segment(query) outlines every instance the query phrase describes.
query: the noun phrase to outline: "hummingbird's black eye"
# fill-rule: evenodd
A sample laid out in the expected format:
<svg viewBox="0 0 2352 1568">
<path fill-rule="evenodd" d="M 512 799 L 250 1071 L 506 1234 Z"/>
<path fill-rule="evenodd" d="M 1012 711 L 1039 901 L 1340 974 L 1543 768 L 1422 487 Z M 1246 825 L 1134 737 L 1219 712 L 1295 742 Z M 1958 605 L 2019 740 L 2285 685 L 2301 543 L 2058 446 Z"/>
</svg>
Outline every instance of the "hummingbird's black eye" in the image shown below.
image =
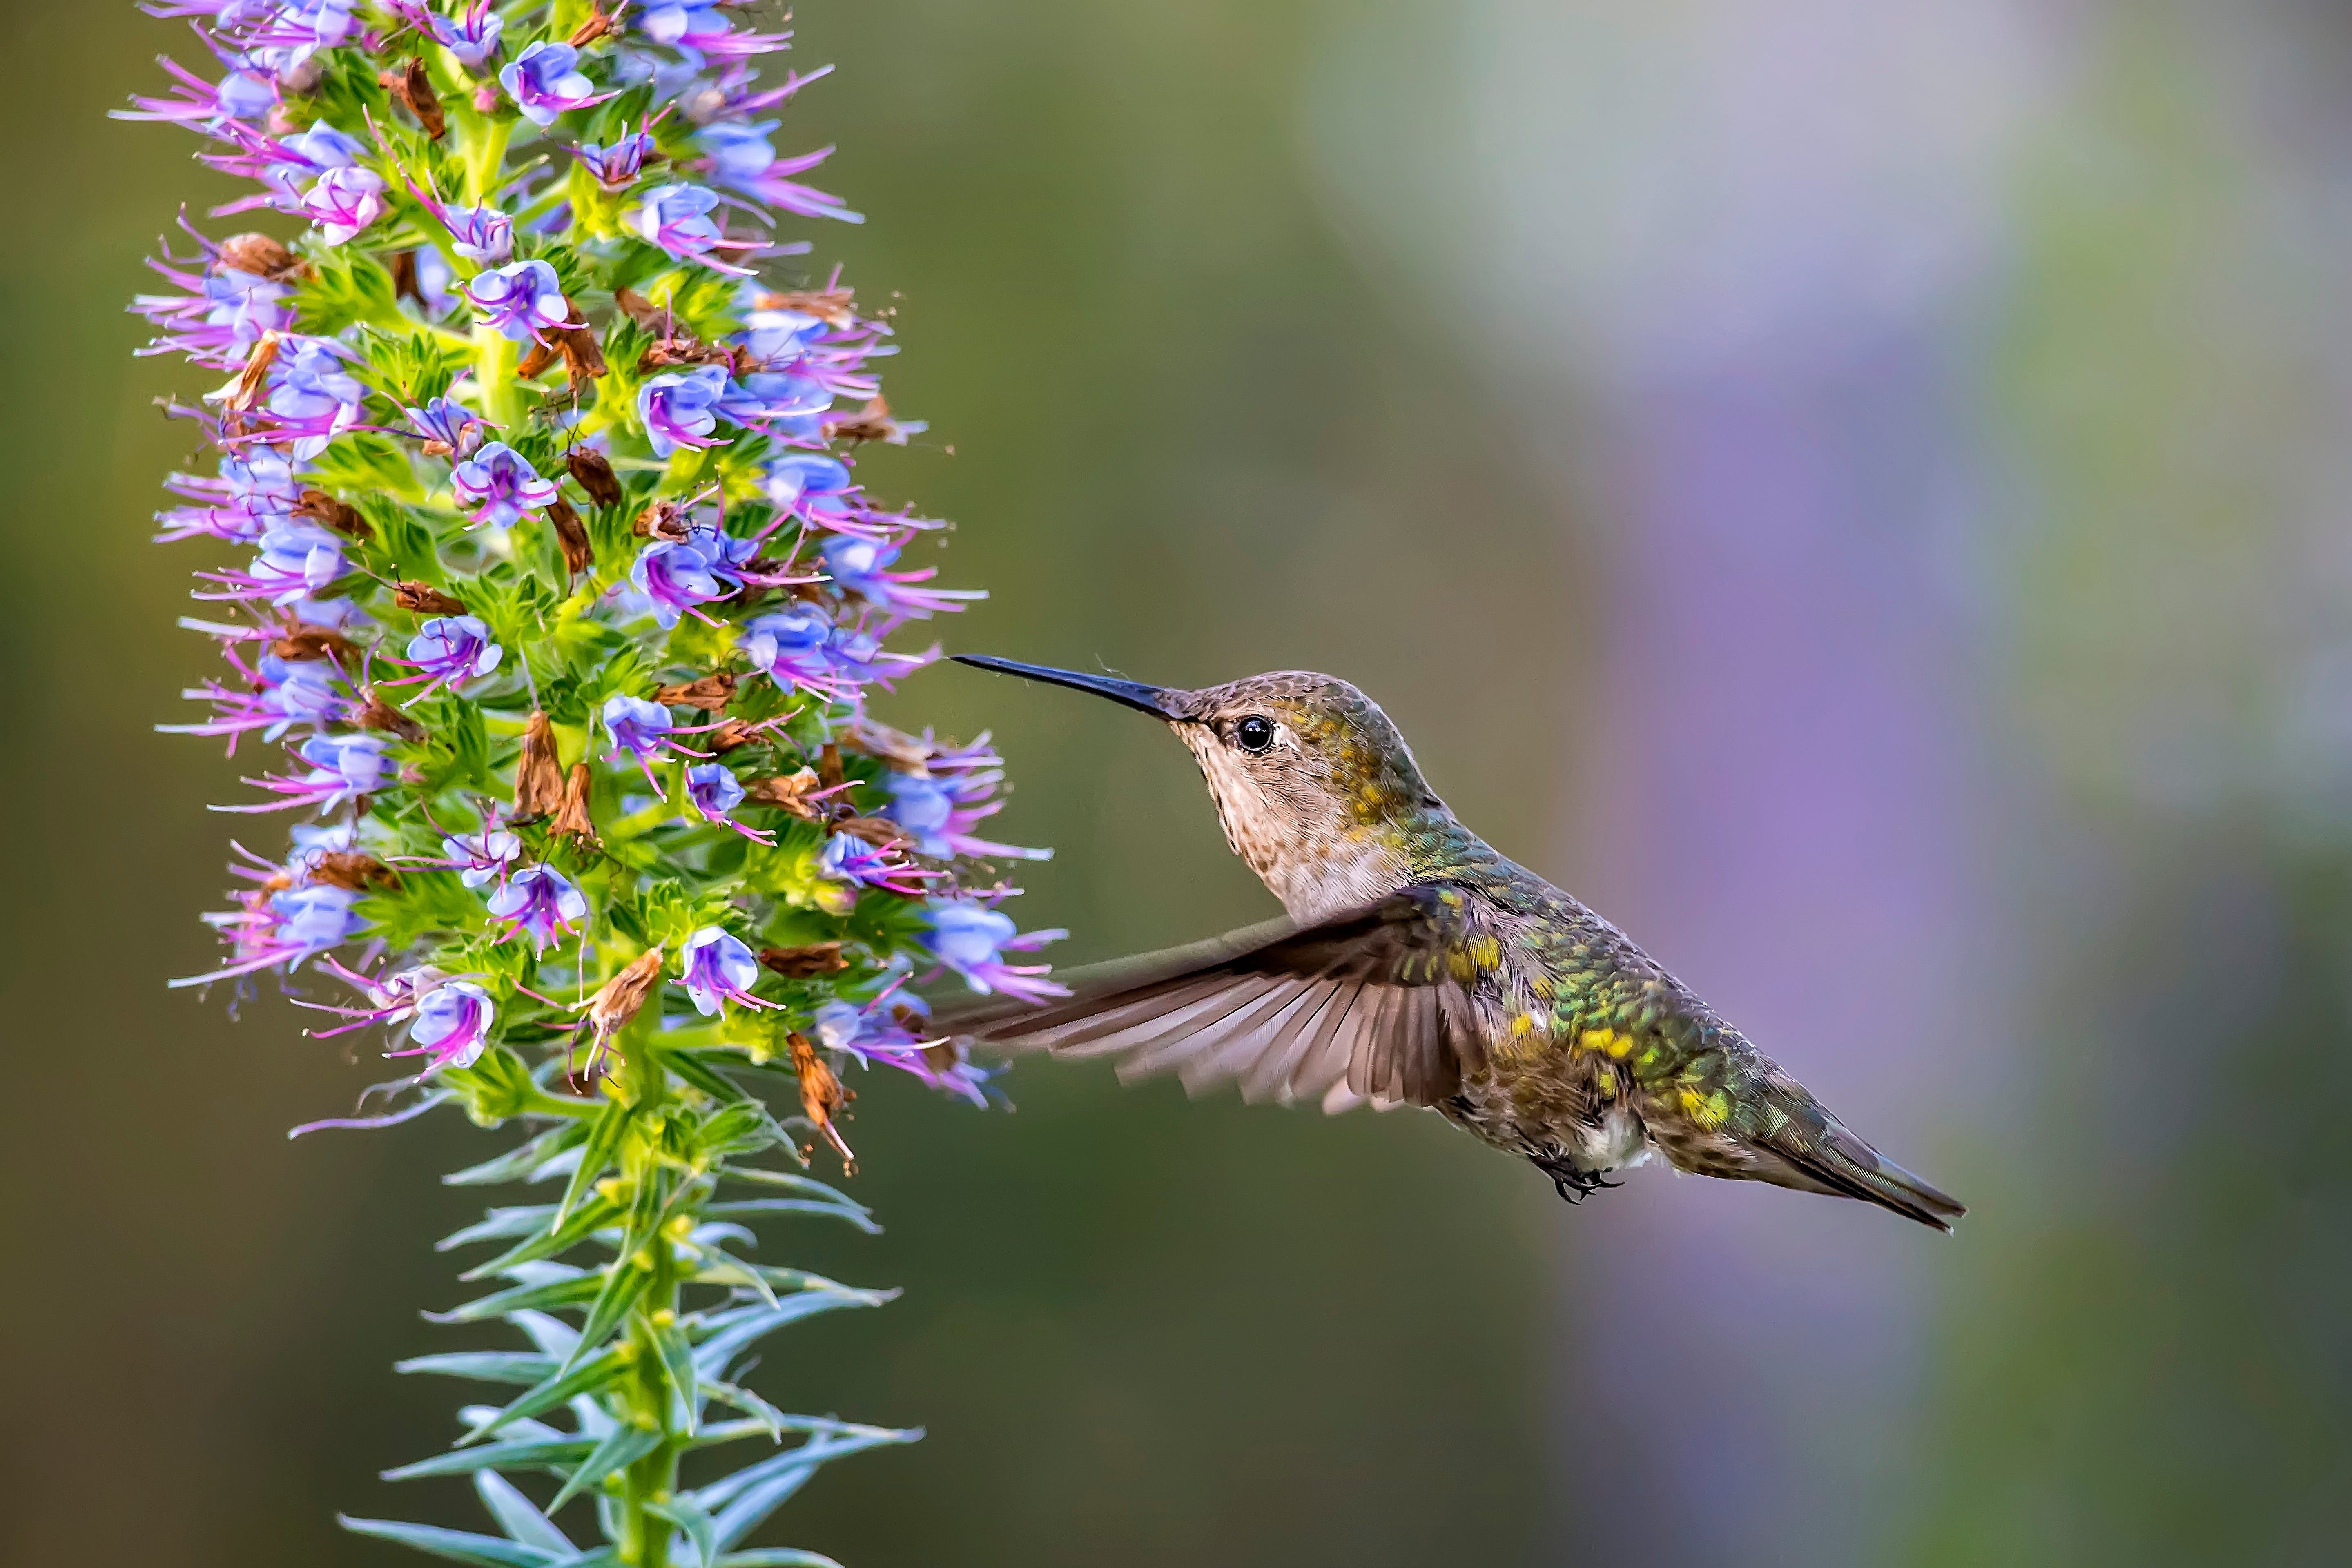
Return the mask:
<svg viewBox="0 0 2352 1568">
<path fill-rule="evenodd" d="M 1263 754 L 1272 747 L 1275 737 L 1275 726 L 1268 718 L 1258 715 L 1250 715 L 1241 719 L 1234 727 L 1234 734 L 1236 744 L 1247 753 Z"/>
</svg>

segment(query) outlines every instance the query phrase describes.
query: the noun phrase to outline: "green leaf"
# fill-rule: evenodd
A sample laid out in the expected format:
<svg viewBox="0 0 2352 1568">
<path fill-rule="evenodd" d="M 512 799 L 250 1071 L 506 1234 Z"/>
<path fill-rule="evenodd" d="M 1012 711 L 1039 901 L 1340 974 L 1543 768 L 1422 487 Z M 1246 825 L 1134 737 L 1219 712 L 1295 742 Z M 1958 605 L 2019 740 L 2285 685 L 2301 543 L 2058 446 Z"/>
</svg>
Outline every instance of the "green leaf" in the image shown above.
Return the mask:
<svg viewBox="0 0 2352 1568">
<path fill-rule="evenodd" d="M 715 1245 L 698 1245 L 696 1249 L 705 1262 L 692 1278 L 694 1283 L 740 1287 L 755 1291 L 766 1304 L 772 1307 L 780 1304 L 775 1291 L 756 1266 L 736 1259 Z"/>
<path fill-rule="evenodd" d="M 540 1283 L 520 1285 L 485 1296 L 443 1312 L 422 1313 L 427 1321 L 444 1324 L 490 1320 L 524 1309 L 558 1310 L 580 1306 L 595 1299 L 603 1284 L 598 1275 L 582 1270 L 570 1277 Z"/>
<path fill-rule="evenodd" d="M 619 1426 L 583 1458 L 549 1505 L 549 1513 L 558 1511 L 573 1497 L 601 1485 L 609 1478 L 660 1446 L 664 1434 L 631 1425 Z"/>
<path fill-rule="evenodd" d="M 413 1357 L 395 1363 L 393 1370 L 401 1375 L 428 1374 L 457 1376 L 478 1381 L 531 1385 L 541 1383 L 558 1368 L 553 1358 L 544 1354 L 506 1352 L 452 1352 Z"/>
<path fill-rule="evenodd" d="M 512 1441 L 444 1453 L 382 1473 L 382 1479 L 395 1480 L 468 1473 L 484 1469 L 543 1469 L 561 1474 L 588 1457 L 595 1444 L 585 1437 Z"/>
<path fill-rule="evenodd" d="M 883 1228 L 871 1218 L 870 1211 L 854 1203 L 832 1203 L 811 1200 L 782 1198 L 737 1200 L 710 1204 L 700 1212 L 705 1218 L 723 1218 L 764 1215 L 798 1214 L 840 1218 L 869 1235 L 880 1235 Z"/>
<path fill-rule="evenodd" d="M 853 1199 L 835 1187 L 803 1175 L 758 1167 L 730 1166 L 719 1173 L 722 1179 L 730 1179 L 782 1188 L 830 1200 L 853 1207 L 863 1207 Z"/>
<path fill-rule="evenodd" d="M 618 1205 L 601 1197 L 572 1215 L 563 1227 L 524 1242 L 502 1255 L 461 1274 L 458 1278 L 468 1282 L 502 1274 L 518 1264 L 560 1255 L 610 1224 L 621 1212 Z"/>
<path fill-rule="evenodd" d="M 683 1328 L 675 1322 L 655 1328 L 655 1339 L 666 1372 L 681 1406 L 687 1435 L 691 1436 L 697 1425 L 698 1363 Z"/>
<path fill-rule="evenodd" d="M 560 1560 L 554 1553 L 497 1537 L 430 1526 L 337 1515 L 337 1522 L 354 1533 L 391 1541 L 437 1557 L 487 1568 L 548 1568 Z"/>
<path fill-rule="evenodd" d="M 587 1124 L 575 1121 L 542 1133 L 506 1154 L 493 1159 L 442 1177 L 444 1185 L 489 1185 L 529 1179 L 541 1166 L 584 1140 L 588 1134 Z"/>
<path fill-rule="evenodd" d="M 704 1321 L 703 1326 L 717 1331 L 694 1349 L 696 1369 L 703 1376 L 719 1377 L 736 1356 L 766 1335 L 790 1324 L 824 1312 L 845 1308 L 877 1306 L 896 1297 L 897 1291 L 810 1291 L 788 1299 L 773 1308 L 759 1307 L 740 1309 Z"/>
<path fill-rule="evenodd" d="M 844 1568 L 837 1561 L 816 1552 L 787 1548 L 762 1548 L 724 1554 L 715 1561 L 714 1568 Z"/>
<path fill-rule="evenodd" d="M 681 1496 L 665 1503 L 647 1503 L 646 1511 L 669 1521 L 683 1530 L 695 1549 L 698 1568 L 709 1568 L 718 1552 L 716 1522 L 708 1511 Z"/>
<path fill-rule="evenodd" d="M 460 1446 L 468 1445 L 517 1419 L 537 1416 L 560 1406 L 576 1396 L 599 1391 L 620 1375 L 625 1365 L 616 1348 L 596 1356 L 568 1374 L 548 1379 L 471 1429 L 460 1440 Z"/>
<path fill-rule="evenodd" d="M 619 1258 L 607 1269 L 583 1325 L 572 1358 L 602 1343 L 619 1323 L 644 1291 L 649 1281 L 648 1271 L 635 1266 L 630 1260 L 634 1249 L 625 1247 Z"/>
<path fill-rule="evenodd" d="M 486 1469 L 476 1472 L 473 1479 L 478 1496 L 507 1534 L 520 1544 L 539 1549 L 559 1559 L 575 1554 L 578 1549 L 526 1496 L 494 1470 Z"/>
<path fill-rule="evenodd" d="M 555 1212 L 559 1219 L 569 1214 L 595 1184 L 619 1147 L 631 1116 L 630 1107 L 613 1101 L 595 1120 L 587 1137 L 579 1164 Z"/>
<path fill-rule="evenodd" d="M 778 1443 L 785 1432 L 804 1429 L 793 1424 L 800 1418 L 788 1416 L 752 1391 L 731 1383 L 706 1378 L 698 1385 L 710 1397 L 750 1415 L 754 1427 Z M 707 1437 L 710 1428 L 705 1428 L 700 1437 Z M 730 1427 L 746 1425 L 742 1423 L 728 1423 Z"/>
<path fill-rule="evenodd" d="M 723 1103 L 739 1103 L 750 1098 L 746 1092 L 727 1079 L 691 1052 L 683 1051 L 662 1052 L 662 1061 L 684 1082 Z"/>
<path fill-rule="evenodd" d="M 556 1212 L 552 1205 L 498 1207 L 488 1210 L 485 1218 L 441 1239 L 436 1245 L 436 1251 L 446 1251 L 481 1241 L 537 1234 L 542 1230 Z"/>
</svg>

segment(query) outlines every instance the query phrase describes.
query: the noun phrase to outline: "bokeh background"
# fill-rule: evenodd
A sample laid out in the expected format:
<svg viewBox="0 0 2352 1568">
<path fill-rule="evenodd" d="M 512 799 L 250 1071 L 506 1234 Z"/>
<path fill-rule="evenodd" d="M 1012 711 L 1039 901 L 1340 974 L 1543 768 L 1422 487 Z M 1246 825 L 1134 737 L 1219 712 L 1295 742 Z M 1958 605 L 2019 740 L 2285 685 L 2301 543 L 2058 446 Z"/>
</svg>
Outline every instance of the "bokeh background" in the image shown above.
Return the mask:
<svg viewBox="0 0 2352 1568">
<path fill-rule="evenodd" d="M 793 1255 L 905 1300 L 777 1341 L 760 1381 L 786 1405 L 929 1427 L 928 1442 L 829 1470 L 785 1512 L 781 1536 L 861 1564 L 2338 1563 L 2352 1467 L 2346 1120 L 2352 1082 L 2352 21 L 2316 0 L 808 0 L 799 60 L 843 65 L 790 112 L 869 225 L 814 236 L 866 292 L 903 297 L 892 401 L 937 443 L 877 459 L 875 479 L 963 524 L 941 564 L 995 597 L 942 632 L 956 645 L 1190 685 L 1298 664 L 1348 674 L 1389 706 L 1450 802 L 1498 844 L 1612 914 L 1873 1137 L 1977 1206 L 1948 1242 L 1860 1207 L 1646 1172 L 1580 1210 L 1428 1117 L 1320 1119 L 1114 1088 L 1104 1072 L 1024 1064 L 1009 1117 L 871 1082 L 855 1128 L 883 1239 L 809 1236 Z M 394 1378 L 391 1360 L 455 1343 L 415 1315 L 459 1291 L 431 1243 L 478 1204 L 434 1179 L 496 1145 L 462 1124 L 285 1143 L 373 1077 L 266 1000 L 244 1018 L 160 982 L 206 966 L 233 769 L 204 744 L 151 734 L 210 654 L 173 625 L 195 555 L 144 542 L 158 477 L 187 454 L 150 401 L 178 384 L 121 309 L 177 204 L 214 193 L 183 134 L 103 120 L 187 36 L 122 4 L 9 0 L 0 340 L 7 548 L 0 591 L 5 1265 L 0 1275 L 0 1557 L 11 1563 L 391 1564 L 399 1552 L 336 1533 L 333 1510 L 473 1521 L 462 1482 L 398 1498 L 373 1473 L 446 1443 L 455 1385 Z M 1021 786 L 1003 826 L 1061 853 L 1029 877 L 1024 923 L 1071 926 L 1070 960 L 1197 936 L 1271 910 L 1223 843 L 1181 749 L 1121 710 L 949 667 L 910 681 L 885 716 L 999 737 Z"/>
</svg>

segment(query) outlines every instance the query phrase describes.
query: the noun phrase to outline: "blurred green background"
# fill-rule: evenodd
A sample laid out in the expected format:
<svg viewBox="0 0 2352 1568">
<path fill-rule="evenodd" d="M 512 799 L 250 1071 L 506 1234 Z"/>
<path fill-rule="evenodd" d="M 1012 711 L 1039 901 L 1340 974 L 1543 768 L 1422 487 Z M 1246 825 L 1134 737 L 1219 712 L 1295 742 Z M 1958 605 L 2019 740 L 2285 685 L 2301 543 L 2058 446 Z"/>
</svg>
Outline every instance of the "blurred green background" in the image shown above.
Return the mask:
<svg viewBox="0 0 2352 1568">
<path fill-rule="evenodd" d="M 2305 0 L 1957 4 L 1360 0 L 811 0 L 797 61 L 842 65 L 788 112 L 868 225 L 814 235 L 866 294 L 901 297 L 890 400 L 939 444 L 877 458 L 873 483 L 957 520 L 944 576 L 994 596 L 940 632 L 950 644 L 1190 685 L 1286 665 L 1343 673 L 1388 705 L 1457 812 L 1618 919 L 1871 1136 L 1977 1207 L 1948 1243 L 1857 1207 L 1643 1172 L 1581 1210 L 1427 1118 L 1281 1114 L 1024 1062 L 1006 1117 L 870 1081 L 853 1131 L 884 1238 L 794 1239 L 792 1258 L 907 1297 L 776 1342 L 758 1382 L 786 1406 L 929 1427 L 929 1441 L 824 1474 L 772 1533 L 859 1563 L 2335 1563 L 2352 1464 L 2345 1106 L 2352 1103 L 2352 23 Z M 157 481 L 189 451 L 150 404 L 184 374 L 130 355 L 142 257 L 180 203 L 218 199 L 182 133 L 101 118 L 192 39 L 126 5 L 10 3 L 1 332 L 11 551 L 0 578 L 7 1076 L 4 1559 L 12 1563 L 392 1563 L 394 1549 L 337 1533 L 333 1511 L 471 1521 L 462 1485 L 397 1498 L 373 1473 L 447 1441 L 454 1388 L 394 1378 L 391 1360 L 456 1343 L 415 1314 L 459 1298 L 433 1241 L 478 1207 L 434 1178 L 498 1145 L 457 1124 L 284 1142 L 377 1076 L 268 999 L 242 1019 L 161 981 L 206 966 L 235 768 L 201 744 L 150 733 L 211 656 L 172 624 L 200 550 L 144 542 Z M 1203 934 L 1272 908 L 1223 843 L 1181 748 L 1120 710 L 949 667 L 908 682 L 884 716 L 998 737 L 1019 782 L 1005 836 L 1060 852 L 1026 878 L 1024 925 L 1068 925 L 1068 962 Z"/>
</svg>

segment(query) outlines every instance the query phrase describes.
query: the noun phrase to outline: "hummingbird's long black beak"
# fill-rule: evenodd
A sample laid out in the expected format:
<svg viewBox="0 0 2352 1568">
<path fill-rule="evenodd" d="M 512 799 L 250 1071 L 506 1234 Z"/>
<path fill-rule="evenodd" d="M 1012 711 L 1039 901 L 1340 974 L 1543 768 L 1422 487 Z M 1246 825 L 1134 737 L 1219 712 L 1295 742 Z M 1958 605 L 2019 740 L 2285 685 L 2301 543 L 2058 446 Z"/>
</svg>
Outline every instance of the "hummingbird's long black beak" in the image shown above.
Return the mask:
<svg viewBox="0 0 2352 1568">
<path fill-rule="evenodd" d="M 1168 689 L 1111 677 L 1023 664 L 992 655 L 951 655 L 955 661 L 979 668 L 1088 692 L 1166 720 L 1178 720 L 1182 716 L 1171 700 L 1177 694 Z"/>
</svg>

